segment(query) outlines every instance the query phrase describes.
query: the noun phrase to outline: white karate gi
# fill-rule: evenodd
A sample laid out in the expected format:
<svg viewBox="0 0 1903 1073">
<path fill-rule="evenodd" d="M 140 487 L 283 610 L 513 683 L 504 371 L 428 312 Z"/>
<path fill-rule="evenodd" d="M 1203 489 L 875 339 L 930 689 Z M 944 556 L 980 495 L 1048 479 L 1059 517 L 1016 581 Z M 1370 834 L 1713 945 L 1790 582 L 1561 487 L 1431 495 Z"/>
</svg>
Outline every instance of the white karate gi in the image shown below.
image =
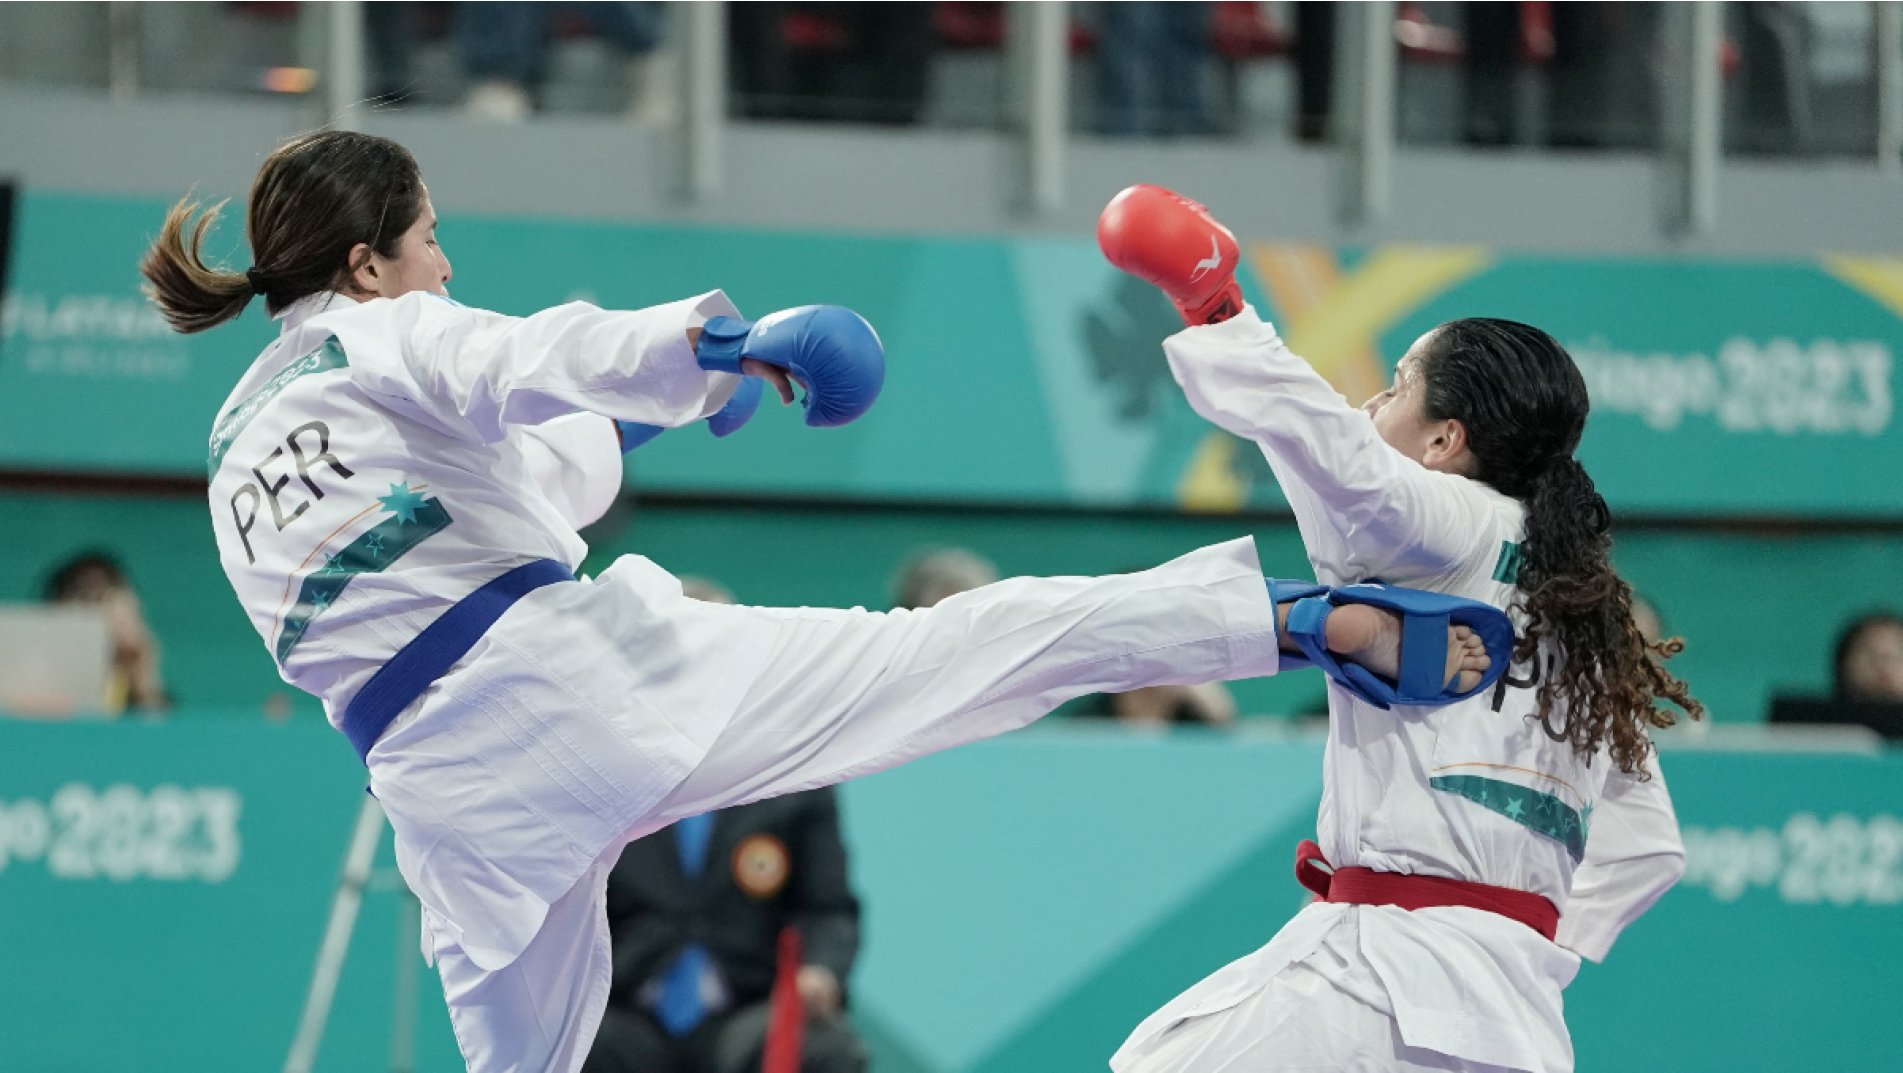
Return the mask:
<svg viewBox="0 0 1903 1073">
<path fill-rule="evenodd" d="M 1082 693 L 1273 674 L 1278 660 L 1272 609 L 1251 542 L 1239 539 L 1137 574 L 1102 578 L 1017 579 L 956 596 L 927 611 L 878 612 L 719 606 L 683 598 L 679 582 L 645 558 L 625 555 L 599 577 L 532 591 L 390 726 L 368 757 L 370 783 L 395 829 L 398 867 L 425 907 L 425 945 L 440 970 L 459 1044 L 473 1072 L 567 1073 L 582 1064 L 604 1007 L 612 967 L 603 907 L 606 874 L 626 842 L 691 814 L 836 782 L 1021 726 Z M 541 557 L 577 565 L 586 550 L 577 533 L 613 501 L 622 468 L 610 417 L 675 427 L 714 412 L 739 380 L 698 368 L 684 331 L 734 307 L 719 292 L 639 312 L 604 312 L 578 302 L 518 320 L 420 293 L 361 304 L 333 295 L 313 296 L 284 311 L 282 333 L 245 375 L 223 409 L 212 442 L 211 510 L 224 569 L 287 682 L 321 697 L 334 724 L 364 681 L 453 602 L 519 563 Z"/>
<path fill-rule="evenodd" d="M 1542 731 L 1525 667 L 1507 685 L 1445 708 L 1378 710 L 1333 684 L 1317 840 L 1331 864 L 1467 880 L 1542 894 L 1563 910 L 1556 943 L 1504 916 L 1459 906 L 1422 910 L 1318 902 L 1299 913 L 1264 948 L 1221 969 L 1144 1021 L 1110 1062 L 1116 1073 L 1204 1073 L 1293 1070 L 1517 1070 L 1564 1073 L 1574 1065 L 1560 997 L 1583 956 L 1600 960 L 1623 928 L 1646 910 L 1683 872 L 1683 853 L 1670 800 L 1654 757 L 1650 782 L 1619 773 L 1603 752 L 1588 763 Z M 1227 322 L 1180 332 L 1165 343 L 1170 368 L 1196 411 L 1229 432 L 1259 443 L 1292 507 L 1319 582 L 1341 584 L 1375 579 L 1509 607 L 1525 519 L 1521 504 L 1472 479 L 1427 470 L 1382 442 L 1370 418 L 1351 406 L 1249 309 Z"/>
</svg>

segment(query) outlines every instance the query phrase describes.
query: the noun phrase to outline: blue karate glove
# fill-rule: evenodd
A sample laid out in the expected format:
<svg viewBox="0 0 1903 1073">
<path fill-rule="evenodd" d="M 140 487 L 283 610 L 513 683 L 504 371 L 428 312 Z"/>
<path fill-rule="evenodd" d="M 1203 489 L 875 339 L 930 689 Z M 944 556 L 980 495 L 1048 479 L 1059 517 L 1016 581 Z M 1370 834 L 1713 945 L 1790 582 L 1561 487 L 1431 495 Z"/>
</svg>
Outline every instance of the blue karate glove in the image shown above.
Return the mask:
<svg viewBox="0 0 1903 1073">
<path fill-rule="evenodd" d="M 638 448 L 666 431 L 665 427 L 635 422 L 616 420 L 615 424 L 619 434 L 621 447 L 624 454 Z"/>
<path fill-rule="evenodd" d="M 805 387 L 806 424 L 817 427 L 844 425 L 861 416 L 876 400 L 884 379 L 884 351 L 878 336 L 865 320 L 842 306 L 816 305 L 778 311 L 754 323 L 730 317 L 711 317 L 703 327 L 695 355 L 702 369 L 740 374 L 742 358 L 749 358 L 784 369 Z"/>
<path fill-rule="evenodd" d="M 743 379 L 731 398 L 720 410 L 705 419 L 715 437 L 727 437 L 748 422 L 756 411 L 764 394 L 764 383 L 757 378 L 748 377 Z M 622 449 L 625 454 L 643 445 L 665 431 L 664 427 L 635 422 L 617 420 L 616 425 L 620 435 Z"/>
<path fill-rule="evenodd" d="M 739 429 L 751 419 L 759 406 L 765 390 L 765 383 L 758 378 L 748 377 L 743 379 L 730 400 L 718 411 L 706 419 L 711 433 L 717 437 L 726 437 Z"/>
</svg>

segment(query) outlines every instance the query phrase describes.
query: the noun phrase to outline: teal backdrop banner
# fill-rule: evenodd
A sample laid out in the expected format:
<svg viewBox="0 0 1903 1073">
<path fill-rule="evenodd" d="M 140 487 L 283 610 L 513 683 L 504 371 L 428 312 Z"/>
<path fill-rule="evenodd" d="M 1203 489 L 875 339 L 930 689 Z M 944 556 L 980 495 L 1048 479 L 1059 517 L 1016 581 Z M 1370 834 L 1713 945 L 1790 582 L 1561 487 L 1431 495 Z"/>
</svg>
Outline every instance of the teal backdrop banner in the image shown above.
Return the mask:
<svg viewBox="0 0 1903 1073">
<path fill-rule="evenodd" d="M 457 272 L 451 291 L 467 303 L 518 315 L 575 298 L 634 308 L 721 286 L 749 313 L 812 302 L 848 303 L 878 326 L 892 357 L 887 392 L 870 416 L 846 430 L 807 430 L 789 414 L 767 412 L 739 438 L 718 443 L 696 428 L 662 437 L 632 461 L 643 486 L 674 491 L 1235 511 L 1281 503 L 1259 454 L 1198 420 L 1169 377 L 1157 343 L 1176 326 L 1170 308 L 1150 288 L 1110 269 L 1087 234 L 1071 238 L 878 237 L 460 216 L 439 231 Z M 1896 414 L 1896 353 L 1903 344 L 1903 260 L 1868 258 L 1754 262 L 1525 256 L 1475 248 L 1396 246 L 1348 250 L 1254 242 L 1246 246 L 1245 286 L 1294 347 L 1356 403 L 1384 385 L 1394 361 L 1421 332 L 1455 316 L 1505 316 L 1545 326 L 1571 349 L 1591 387 L 1595 412 L 1582 454 L 1615 509 L 1672 514 L 1903 517 L 1903 483 L 1889 478 L 1903 450 Z M 228 388 L 272 334 L 260 311 L 205 336 L 172 336 L 139 295 L 135 264 L 166 209 L 162 201 L 26 192 L 19 197 L 13 280 L 0 347 L 0 468 L 195 476 L 203 472 L 207 435 Z M 246 265 L 235 216 L 211 236 L 211 255 Z"/>
<path fill-rule="evenodd" d="M 741 602 L 765 606 L 890 607 L 900 569 L 921 547 L 962 546 L 991 559 L 1005 576 L 1104 574 L 1148 567 L 1203 545 L 1253 534 L 1265 573 L 1295 576 L 1307 570 L 1300 536 L 1293 522 L 1185 514 L 962 511 L 953 506 L 901 511 L 840 509 L 828 504 L 729 505 L 644 502 L 622 508 L 588 533 L 592 551 L 582 569 L 597 576 L 620 554 L 642 554 L 675 574 L 707 577 L 727 586 Z M 1615 561 L 1622 575 L 1663 614 L 1668 633 L 1685 637 L 1688 647 L 1670 663 L 1719 722 L 1762 722 L 1773 694 L 1829 694 L 1833 645 L 1841 625 L 1873 608 L 1903 606 L 1903 541 L 1852 533 L 1717 533 L 1635 526 L 1617 533 Z M 80 493 L 0 492 L 0 601 L 38 601 L 47 578 L 67 559 L 83 549 L 100 549 L 123 563 L 160 644 L 167 687 L 193 718 L 215 712 L 235 718 L 318 717 L 318 701 L 288 687 L 232 593 L 218 562 L 207 505 L 199 496 L 112 496 Z M 1231 683 L 1243 717 L 1277 718 L 1319 711 L 1324 703 L 1322 683 L 1312 676 L 1285 675 Z M 1802 577 L 1802 599 L 1776 599 Z"/>
<path fill-rule="evenodd" d="M 1129 1029 L 1154 1008 L 1213 969 L 1256 948 L 1307 901 L 1290 868 L 1294 840 L 1313 832 L 1322 751 L 1319 742 L 1189 733 L 1154 738 L 1101 728 L 1040 727 L 846 785 L 842 802 L 854 881 L 865 903 L 863 954 L 853 979 L 853 1015 L 881 1073 L 1027 1073 L 1099 1069 Z M 362 772 L 340 735 L 306 721 L 275 725 L 188 717 L 173 725 L 0 723 L 0 1069 L 52 1073 L 112 1069 L 279 1069 L 291 1040 L 362 791 Z M 1693 1073 L 1796 1069 L 1893 1069 L 1903 1034 L 1895 1009 L 1903 978 L 1903 842 L 1897 796 L 1903 758 L 1675 751 L 1664 757 L 1688 845 L 1688 876 L 1622 938 L 1605 965 L 1586 965 L 1565 998 L 1582 1073 L 1635 1067 Z M 462 1069 L 436 984 L 400 914 L 386 835 L 316 1069 L 321 1073 L 387 1069 L 397 983 L 414 969 L 418 1073 Z"/>
</svg>

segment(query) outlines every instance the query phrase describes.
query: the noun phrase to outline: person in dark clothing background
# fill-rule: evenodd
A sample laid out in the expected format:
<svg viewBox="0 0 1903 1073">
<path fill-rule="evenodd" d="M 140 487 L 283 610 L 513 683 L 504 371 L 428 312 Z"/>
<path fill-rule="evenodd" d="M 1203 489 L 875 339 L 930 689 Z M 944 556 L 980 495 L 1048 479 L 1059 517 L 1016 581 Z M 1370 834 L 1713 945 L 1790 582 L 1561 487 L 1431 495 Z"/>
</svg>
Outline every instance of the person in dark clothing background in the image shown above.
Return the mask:
<svg viewBox="0 0 1903 1073">
<path fill-rule="evenodd" d="M 846 1018 L 846 984 L 859 940 L 859 905 L 849 885 L 834 790 L 823 788 L 692 817 L 628 845 L 610 877 L 606 901 L 615 958 L 608 1009 L 583 1073 L 757 1073 L 769 1022 L 769 1000 L 776 973 L 779 934 L 788 925 L 799 930 L 802 950 L 796 985 L 806 1010 L 802 1073 L 862 1073 L 867 1062 Z"/>
<path fill-rule="evenodd" d="M 747 118 L 867 122 L 885 125 L 917 124 L 926 100 L 933 48 L 932 4 L 907 2 L 880 3 L 754 3 L 729 5 L 730 66 L 737 112 Z"/>
</svg>

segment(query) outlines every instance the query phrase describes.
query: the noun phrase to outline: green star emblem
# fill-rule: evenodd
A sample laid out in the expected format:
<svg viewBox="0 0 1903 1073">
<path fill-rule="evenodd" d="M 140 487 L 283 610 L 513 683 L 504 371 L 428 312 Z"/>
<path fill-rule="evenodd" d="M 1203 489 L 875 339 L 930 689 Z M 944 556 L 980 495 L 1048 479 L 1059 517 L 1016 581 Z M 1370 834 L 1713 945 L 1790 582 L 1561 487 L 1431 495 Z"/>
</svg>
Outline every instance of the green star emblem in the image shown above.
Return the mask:
<svg viewBox="0 0 1903 1073">
<path fill-rule="evenodd" d="M 1521 819 L 1524 813 L 1523 799 L 1516 797 L 1510 799 L 1509 803 L 1503 811 L 1508 816 L 1517 821 Z"/>
<path fill-rule="evenodd" d="M 411 490 L 407 482 L 390 485 L 390 495 L 377 498 L 386 511 L 394 515 L 404 524 L 414 524 L 416 520 L 416 512 L 424 503 L 423 496 Z"/>
<path fill-rule="evenodd" d="M 384 549 L 384 542 L 382 537 L 379 533 L 371 532 L 366 539 L 366 547 L 369 552 L 373 554 L 381 554 Z"/>
<path fill-rule="evenodd" d="M 313 594 L 310 601 L 313 607 L 319 611 L 326 609 L 332 603 L 332 596 L 328 593 L 322 591 Z"/>
</svg>

